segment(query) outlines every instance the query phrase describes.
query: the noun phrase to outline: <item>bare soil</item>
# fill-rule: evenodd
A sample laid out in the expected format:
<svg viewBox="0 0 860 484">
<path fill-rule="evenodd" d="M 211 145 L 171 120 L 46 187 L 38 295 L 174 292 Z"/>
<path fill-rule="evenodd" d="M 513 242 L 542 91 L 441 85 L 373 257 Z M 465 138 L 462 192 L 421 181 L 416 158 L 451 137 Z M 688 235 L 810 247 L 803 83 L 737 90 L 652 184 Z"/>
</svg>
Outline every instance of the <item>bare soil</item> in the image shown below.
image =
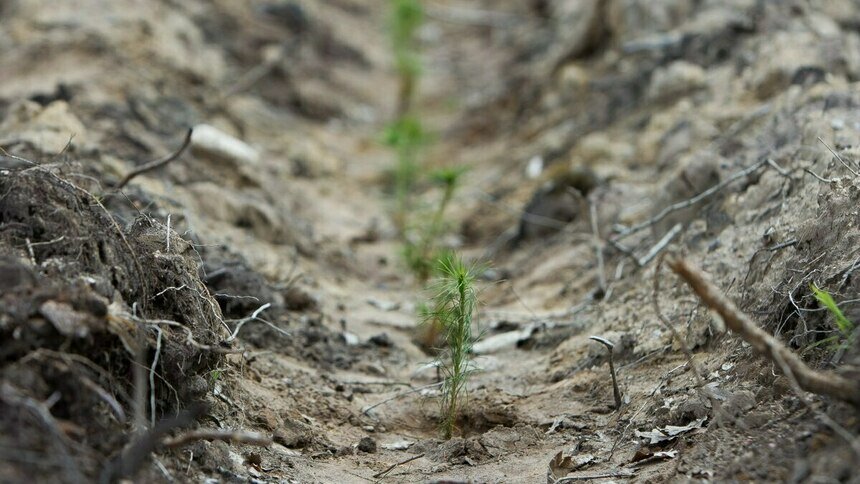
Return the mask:
<svg viewBox="0 0 860 484">
<path fill-rule="evenodd" d="M 423 482 L 716 481 L 857 482 L 858 409 L 826 397 L 796 393 L 777 367 L 730 333 L 660 261 L 663 254 L 681 255 L 701 266 L 734 302 L 815 368 L 860 379 L 860 345 L 834 345 L 835 319 L 812 295 L 810 282 L 831 293 L 850 321 L 860 321 L 860 4 L 849 0 L 795 2 L 679 0 L 429 1 L 420 36 L 424 67 L 417 104 L 434 138 L 423 154 L 426 167 L 471 166 L 451 208 L 444 243 L 491 268 L 482 274 L 474 374 L 456 437 L 442 441 L 432 337 L 418 322 L 418 306 L 430 296 L 402 262 L 387 184 L 394 158 L 378 136 L 395 111 L 397 83 L 386 33 L 386 3 L 373 0 L 290 1 L 13 1 L 0 3 L 0 370 L 0 481 Z M 198 140 L 167 166 L 138 176 L 120 190 L 114 187 L 133 168 L 177 150 L 188 128 L 203 123 L 241 142 L 253 155 L 213 150 Z M 195 429 L 254 432 L 264 446 L 208 438 L 172 448 L 163 441 Z M 624 403 L 616 409 L 606 350 L 589 336 L 610 339 Z M 422 185 L 417 196 L 431 204 L 439 194 Z M 659 320 L 657 306 L 678 333 L 677 339 Z"/>
</svg>

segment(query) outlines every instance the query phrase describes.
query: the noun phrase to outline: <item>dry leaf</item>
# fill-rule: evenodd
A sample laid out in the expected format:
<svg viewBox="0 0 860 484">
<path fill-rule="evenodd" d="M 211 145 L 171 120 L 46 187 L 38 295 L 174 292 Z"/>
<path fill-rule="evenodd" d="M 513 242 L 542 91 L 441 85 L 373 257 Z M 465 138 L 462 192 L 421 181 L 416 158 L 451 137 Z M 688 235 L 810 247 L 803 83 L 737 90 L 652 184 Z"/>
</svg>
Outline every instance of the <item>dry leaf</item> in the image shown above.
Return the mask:
<svg viewBox="0 0 860 484">
<path fill-rule="evenodd" d="M 668 425 L 661 429 L 659 428 L 654 428 L 653 430 L 644 432 L 636 431 L 634 432 L 637 437 L 649 439 L 648 444 L 655 444 L 673 440 L 679 436 L 702 427 L 707 417 L 703 417 L 692 422 L 684 426 L 676 426 Z"/>
</svg>

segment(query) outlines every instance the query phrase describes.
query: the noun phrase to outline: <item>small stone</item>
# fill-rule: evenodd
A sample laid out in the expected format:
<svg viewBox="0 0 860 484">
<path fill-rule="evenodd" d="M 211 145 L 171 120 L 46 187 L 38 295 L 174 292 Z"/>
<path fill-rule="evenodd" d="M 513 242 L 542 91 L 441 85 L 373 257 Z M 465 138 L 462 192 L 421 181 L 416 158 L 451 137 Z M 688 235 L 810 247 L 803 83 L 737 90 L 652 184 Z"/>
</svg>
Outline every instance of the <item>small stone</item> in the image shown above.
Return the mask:
<svg viewBox="0 0 860 484">
<path fill-rule="evenodd" d="M 370 337 L 369 342 L 379 347 L 392 347 L 393 343 L 389 336 L 385 333 L 381 333 Z"/>
<path fill-rule="evenodd" d="M 382 445 L 381 448 L 388 450 L 399 450 L 397 451 L 407 450 L 415 443 L 410 441 L 404 440 L 400 440 L 402 441 L 397 441 Z"/>
<path fill-rule="evenodd" d="M 344 332 L 343 335 L 345 343 L 349 346 L 353 346 L 358 345 L 360 341 L 358 336 L 352 333 L 348 332 Z"/>
<path fill-rule="evenodd" d="M 366 436 L 359 441 L 358 446 L 358 450 L 367 453 L 375 453 L 377 450 L 377 444 L 375 440 L 370 437 Z"/>
<path fill-rule="evenodd" d="M 542 157 L 536 155 L 530 159 L 528 163 L 525 171 L 527 178 L 531 179 L 535 179 L 539 177 L 543 170 L 544 166 L 544 161 Z"/>
<path fill-rule="evenodd" d="M 191 143 L 192 150 L 198 153 L 204 154 L 216 158 L 246 164 L 256 165 L 259 160 L 259 152 L 244 142 L 210 125 L 202 124 L 194 127 L 192 134 Z"/>
</svg>

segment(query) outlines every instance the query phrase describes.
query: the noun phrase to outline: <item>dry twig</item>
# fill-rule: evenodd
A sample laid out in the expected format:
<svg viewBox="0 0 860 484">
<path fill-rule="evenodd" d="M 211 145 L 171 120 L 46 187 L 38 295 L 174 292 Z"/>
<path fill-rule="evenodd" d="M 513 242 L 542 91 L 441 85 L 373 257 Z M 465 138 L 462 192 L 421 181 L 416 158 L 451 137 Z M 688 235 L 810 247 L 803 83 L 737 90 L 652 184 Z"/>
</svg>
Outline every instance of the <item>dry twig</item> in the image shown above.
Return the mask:
<svg viewBox="0 0 860 484">
<path fill-rule="evenodd" d="M 137 438 L 127 444 L 121 454 L 111 461 L 103 469 L 99 481 L 104 484 L 110 483 L 125 478 L 131 478 L 136 474 L 151 453 L 158 448 L 162 438 L 165 434 L 175 429 L 189 426 L 208 411 L 207 405 L 199 403 L 191 406 L 171 418 L 160 421 L 152 428 L 145 432 L 140 433 Z"/>
<path fill-rule="evenodd" d="M 706 305 L 718 313 L 730 329 L 737 333 L 759 353 L 778 363 L 795 378 L 800 388 L 818 394 L 828 396 L 860 406 L 860 382 L 848 379 L 840 375 L 828 372 L 821 372 L 811 369 L 795 354 L 774 337 L 764 331 L 753 321 L 743 313 L 708 280 L 702 271 L 683 259 L 669 260 L 669 265 L 675 273 L 685 280 Z"/>
<path fill-rule="evenodd" d="M 804 168 L 804 171 L 815 178 L 821 182 L 826 183 L 833 183 L 837 180 L 831 179 L 827 179 L 820 176 L 815 173 L 811 170 L 807 168 Z"/>
<path fill-rule="evenodd" d="M 172 153 L 161 158 L 148 162 L 133 169 L 115 186 L 115 190 L 120 190 L 129 182 L 134 178 L 149 171 L 156 169 L 165 165 L 179 157 L 188 147 L 190 145 L 193 129 L 189 128 L 182 144 L 179 149 Z"/>
<path fill-rule="evenodd" d="M 161 351 L 163 331 L 157 326 L 152 326 L 157 332 L 157 338 L 156 349 L 152 364 L 150 368 L 149 375 L 150 399 L 150 409 L 151 413 L 150 418 L 151 427 L 155 426 L 156 411 L 155 384 L 155 371 Z"/>
<path fill-rule="evenodd" d="M 272 323 L 261 318 L 259 318 L 259 314 L 271 307 L 271 303 L 266 303 L 253 312 L 249 317 L 241 319 L 232 333 L 226 340 L 226 342 L 230 342 L 236 339 L 241 328 L 247 323 L 251 321 L 258 321 L 266 324 L 278 332 L 286 336 L 290 336 L 289 332 L 277 327 Z"/>
<path fill-rule="evenodd" d="M 642 267 L 646 265 L 658 255 L 674 238 L 683 228 L 682 224 L 677 223 L 653 246 L 643 257 L 636 260 L 639 267 Z"/>
<path fill-rule="evenodd" d="M 855 177 L 860 176 L 860 174 L 837 153 L 820 137 L 817 137 L 818 141 L 822 143 L 844 167 L 848 169 Z"/>
<path fill-rule="evenodd" d="M 731 176 L 693 197 L 668 206 L 663 209 L 656 215 L 645 221 L 630 227 L 624 227 L 619 230 L 613 240 L 617 241 L 651 226 L 659 222 L 673 212 L 687 208 L 707 198 L 737 180 L 751 174 L 768 165 L 768 160 L 764 159 L 746 168 L 735 173 Z"/>
<path fill-rule="evenodd" d="M 384 470 L 378 473 L 373 475 L 373 479 L 374 478 L 378 479 L 383 477 L 397 467 L 413 461 L 423 457 L 426 454 L 422 453 L 415 456 L 409 458 L 405 460 L 393 464 Z"/>
</svg>

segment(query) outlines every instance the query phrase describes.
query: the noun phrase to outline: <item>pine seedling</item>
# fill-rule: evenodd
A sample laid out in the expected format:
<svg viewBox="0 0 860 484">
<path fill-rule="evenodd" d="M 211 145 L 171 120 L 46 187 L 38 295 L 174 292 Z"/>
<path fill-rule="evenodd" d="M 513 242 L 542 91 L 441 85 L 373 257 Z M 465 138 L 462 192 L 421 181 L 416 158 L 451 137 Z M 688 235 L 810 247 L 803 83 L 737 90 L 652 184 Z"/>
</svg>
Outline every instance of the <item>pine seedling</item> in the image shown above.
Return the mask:
<svg viewBox="0 0 860 484">
<path fill-rule="evenodd" d="M 441 427 L 445 439 L 449 439 L 453 434 L 467 388 L 468 377 L 476 370 L 470 357 L 474 341 L 472 333 L 472 325 L 477 307 L 477 295 L 474 285 L 477 272 L 476 268 L 465 265 L 459 257 L 451 253 L 447 253 L 438 259 L 437 268 L 439 276 L 434 286 L 433 309 L 426 315 L 426 320 L 440 325 L 444 336 L 445 348 L 439 359 L 439 367 L 443 374 L 441 409 L 442 416 Z"/>
<path fill-rule="evenodd" d="M 409 112 L 416 88 L 417 81 L 421 72 L 421 64 L 416 45 L 416 33 L 423 20 L 423 9 L 419 0 L 391 0 L 389 23 L 389 28 L 395 59 L 395 63 L 400 82 L 398 97 L 397 117 L 401 117 Z"/>
<path fill-rule="evenodd" d="M 427 141 L 428 137 L 424 131 L 419 120 L 409 117 L 405 117 L 389 125 L 383 133 L 383 142 L 395 150 L 397 161 L 394 171 L 395 210 L 394 217 L 395 225 L 401 233 L 405 230 L 407 216 L 411 210 L 411 194 L 417 182 L 419 171 L 419 166 L 417 161 L 419 148 Z"/>
<path fill-rule="evenodd" d="M 444 229 L 444 215 L 451 201 L 463 175 L 467 169 L 463 167 L 451 167 L 437 170 L 429 175 L 431 180 L 442 189 L 442 195 L 427 225 L 419 227 L 420 235 L 417 243 L 413 243 L 407 240 L 404 247 L 404 254 L 407 264 L 421 281 L 426 281 L 432 271 L 433 266 L 440 257 L 438 253 L 438 243 Z"/>
<path fill-rule="evenodd" d="M 432 181 L 443 189 L 443 194 L 437 207 L 425 236 L 424 246 L 427 251 L 432 251 L 433 246 L 442 229 L 445 211 L 451 201 L 462 176 L 468 169 L 464 167 L 451 167 L 449 168 L 443 168 L 431 173 L 430 177 Z"/>
</svg>

